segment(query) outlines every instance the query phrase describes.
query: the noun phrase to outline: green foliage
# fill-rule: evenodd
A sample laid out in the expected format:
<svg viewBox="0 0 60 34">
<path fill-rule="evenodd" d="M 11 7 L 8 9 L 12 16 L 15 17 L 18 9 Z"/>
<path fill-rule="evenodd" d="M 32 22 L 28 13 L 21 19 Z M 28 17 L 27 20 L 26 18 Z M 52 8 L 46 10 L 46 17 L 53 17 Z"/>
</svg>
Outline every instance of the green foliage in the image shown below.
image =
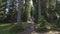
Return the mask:
<svg viewBox="0 0 60 34">
<path fill-rule="evenodd" d="M 11 24 L 0 24 L 0 34 L 17 34 L 14 32 L 11 33 L 9 29 L 10 29 L 11 26 L 12 28 Z M 12 31 L 12 30 L 11 29 L 11 31 Z"/>
<path fill-rule="evenodd" d="M 38 17 L 38 24 L 36 26 L 36 30 L 41 31 L 47 31 L 47 29 L 45 25 L 45 21 L 43 20 L 45 20 L 43 16 L 42 15 L 39 19 Z"/>
<path fill-rule="evenodd" d="M 57 2 L 57 4 L 55 9 L 57 20 L 56 18 L 55 24 L 57 28 L 60 28 L 60 3 Z"/>
<path fill-rule="evenodd" d="M 10 30 L 13 30 L 10 32 L 20 32 L 24 31 L 24 28 L 27 24 L 27 22 L 22 22 L 18 25 L 13 26 Z"/>
<path fill-rule="evenodd" d="M 51 9 L 55 9 L 56 7 L 56 0 L 49 0 L 49 8 Z"/>
<path fill-rule="evenodd" d="M 41 31 L 49 31 L 52 27 L 54 25 L 48 22 L 47 21 L 44 17 L 45 16 L 40 16 L 42 17 L 38 18 L 38 22 L 36 26 L 36 30 Z"/>
<path fill-rule="evenodd" d="M 40 23 L 36 25 L 36 30 L 41 31 L 46 31 L 48 29 L 46 28 L 44 23 Z"/>
<path fill-rule="evenodd" d="M 0 0 L 0 22 L 5 22 L 8 21 L 9 23 L 9 20 L 12 22 L 16 21 L 17 17 L 16 19 L 17 15 L 17 13 L 16 9 L 14 5 L 14 0 L 11 0 L 12 5 L 10 5 L 10 8 L 8 13 L 6 14 L 5 8 L 6 10 L 7 6 L 7 0 Z M 5 20 L 6 18 L 6 21 Z"/>
<path fill-rule="evenodd" d="M 44 22 L 44 16 L 42 16 L 38 18 L 38 23 Z"/>
<path fill-rule="evenodd" d="M 5 12 L 4 11 L 6 7 L 6 0 L 0 0 L 0 21 L 2 18 L 2 21 L 5 17 L 6 18 Z"/>
</svg>

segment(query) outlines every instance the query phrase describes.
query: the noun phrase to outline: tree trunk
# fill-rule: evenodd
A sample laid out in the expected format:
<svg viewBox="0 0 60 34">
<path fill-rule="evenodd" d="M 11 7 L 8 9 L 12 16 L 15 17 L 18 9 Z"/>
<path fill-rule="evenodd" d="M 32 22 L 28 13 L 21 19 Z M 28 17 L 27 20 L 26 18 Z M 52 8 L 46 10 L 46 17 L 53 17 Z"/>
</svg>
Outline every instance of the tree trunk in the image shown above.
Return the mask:
<svg viewBox="0 0 60 34">
<path fill-rule="evenodd" d="M 38 0 L 38 19 L 40 19 L 41 15 L 41 2 L 42 1 Z"/>
<path fill-rule="evenodd" d="M 17 23 L 18 25 L 21 21 L 21 13 L 23 5 L 23 0 L 15 0 L 16 2 L 16 4 L 17 14 L 18 12 L 17 17 Z"/>
<path fill-rule="evenodd" d="M 27 23 L 29 18 L 30 20 L 31 14 L 30 15 L 31 10 L 31 6 L 30 1 L 32 0 L 25 0 L 25 12 L 26 10 L 25 14 L 26 12 L 27 21 Z"/>
<path fill-rule="evenodd" d="M 41 14 L 41 3 L 40 2 L 42 1 L 38 0 L 38 15 L 40 18 Z"/>
<path fill-rule="evenodd" d="M 38 0 L 33 0 L 34 12 L 35 23 L 37 23 L 38 15 L 38 3 L 37 5 L 38 1 L 37 3 Z"/>
</svg>

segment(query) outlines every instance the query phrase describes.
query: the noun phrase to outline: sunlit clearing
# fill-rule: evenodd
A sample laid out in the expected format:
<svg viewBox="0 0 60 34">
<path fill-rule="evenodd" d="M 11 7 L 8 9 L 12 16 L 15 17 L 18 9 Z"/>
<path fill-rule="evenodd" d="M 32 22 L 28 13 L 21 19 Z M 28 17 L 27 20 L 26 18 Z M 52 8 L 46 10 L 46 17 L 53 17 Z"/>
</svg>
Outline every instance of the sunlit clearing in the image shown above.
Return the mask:
<svg viewBox="0 0 60 34">
<path fill-rule="evenodd" d="M 0 26 L 6 26 L 10 24 L 8 24 L 1 24 Z"/>
</svg>

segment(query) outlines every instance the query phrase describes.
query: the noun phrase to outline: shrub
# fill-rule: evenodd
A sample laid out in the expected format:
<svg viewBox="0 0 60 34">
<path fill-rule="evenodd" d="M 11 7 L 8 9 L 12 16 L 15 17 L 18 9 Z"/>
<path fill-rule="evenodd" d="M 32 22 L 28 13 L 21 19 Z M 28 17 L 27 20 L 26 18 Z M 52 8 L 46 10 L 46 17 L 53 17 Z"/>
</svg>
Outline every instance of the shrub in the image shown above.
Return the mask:
<svg viewBox="0 0 60 34">
<path fill-rule="evenodd" d="M 41 31 L 48 31 L 48 28 L 45 26 L 47 25 L 43 16 L 41 16 L 38 20 L 38 24 L 36 26 L 36 30 Z"/>
</svg>

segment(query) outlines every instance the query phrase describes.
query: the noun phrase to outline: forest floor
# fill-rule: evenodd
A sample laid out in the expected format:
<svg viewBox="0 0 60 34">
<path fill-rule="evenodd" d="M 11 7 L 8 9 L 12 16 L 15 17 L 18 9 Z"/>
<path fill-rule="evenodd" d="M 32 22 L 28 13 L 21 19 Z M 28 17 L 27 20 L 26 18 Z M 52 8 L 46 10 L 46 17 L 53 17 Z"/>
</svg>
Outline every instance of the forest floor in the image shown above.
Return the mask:
<svg viewBox="0 0 60 34">
<path fill-rule="evenodd" d="M 27 25 L 24 31 L 22 32 L 16 33 L 19 34 L 60 34 L 60 31 L 56 31 L 54 30 L 53 32 L 53 30 L 46 32 L 47 31 L 42 31 L 38 32 L 34 31 L 31 29 L 31 25 Z"/>
<path fill-rule="evenodd" d="M 19 34 L 60 34 L 60 32 L 59 31 L 55 31 L 43 32 L 33 32 L 35 31 L 31 32 L 29 31 L 25 31 L 21 33 L 16 33 Z"/>
<path fill-rule="evenodd" d="M 0 24 L 0 34 L 15 34 L 15 32 L 10 32 L 13 30 L 9 30 L 12 26 L 11 27 L 11 23 L 6 23 L 4 24 Z"/>
<path fill-rule="evenodd" d="M 60 34 L 60 32 L 56 31 L 50 31 L 48 32 L 33 32 L 29 33 L 29 34 Z M 18 34 L 28 34 L 28 33 L 27 31 L 24 33 L 25 32 L 19 33 Z"/>
<path fill-rule="evenodd" d="M 60 34 L 60 31 L 53 30 L 46 32 L 45 30 L 44 32 L 42 31 L 38 32 L 40 31 L 36 32 L 34 29 L 34 32 L 31 28 L 31 25 L 27 25 L 23 32 L 19 32 L 17 33 L 13 32 L 13 33 L 8 30 L 5 30 L 10 27 L 12 26 L 9 24 L 0 24 L 0 34 Z"/>
</svg>

